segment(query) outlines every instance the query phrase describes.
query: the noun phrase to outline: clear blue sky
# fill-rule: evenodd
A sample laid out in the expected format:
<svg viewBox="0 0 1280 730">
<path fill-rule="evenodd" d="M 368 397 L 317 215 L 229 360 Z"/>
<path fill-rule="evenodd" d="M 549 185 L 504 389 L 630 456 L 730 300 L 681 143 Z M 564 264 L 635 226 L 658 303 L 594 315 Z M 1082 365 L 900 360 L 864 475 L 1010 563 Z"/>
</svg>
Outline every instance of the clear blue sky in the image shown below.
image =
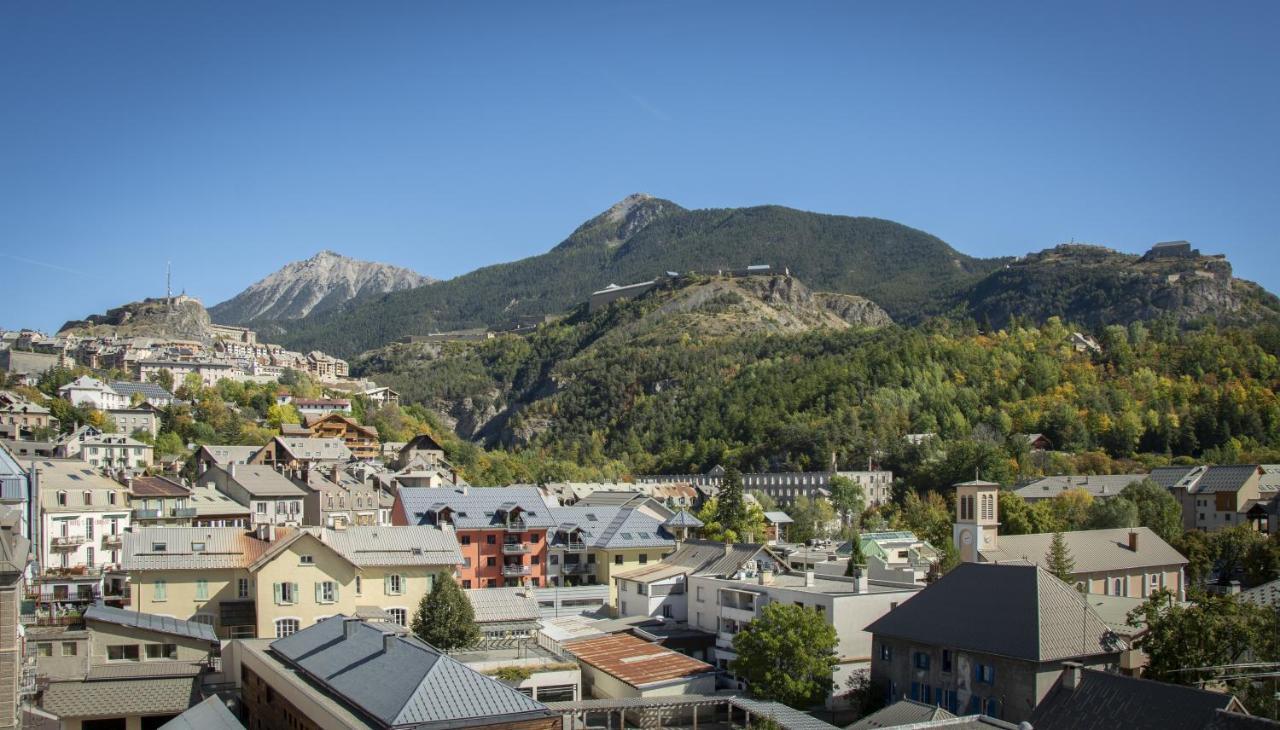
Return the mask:
<svg viewBox="0 0 1280 730">
<path fill-rule="evenodd" d="M 213 305 L 285 263 L 327 247 L 352 256 L 396 263 L 441 278 L 547 250 L 586 219 L 632 191 L 644 191 L 695 208 L 777 203 L 816 211 L 890 218 L 934 233 L 969 255 L 1020 254 L 1072 239 L 1138 252 L 1156 241 L 1185 237 L 1205 251 L 1228 253 L 1239 274 L 1279 292 L 1280 132 L 1280 3 L 845 3 L 290 3 L 166 2 L 9 2 L 0 4 L 0 272 L 5 273 L 0 326 L 55 329 L 65 320 L 163 291 L 165 260 L 173 260 L 175 285 Z"/>
</svg>

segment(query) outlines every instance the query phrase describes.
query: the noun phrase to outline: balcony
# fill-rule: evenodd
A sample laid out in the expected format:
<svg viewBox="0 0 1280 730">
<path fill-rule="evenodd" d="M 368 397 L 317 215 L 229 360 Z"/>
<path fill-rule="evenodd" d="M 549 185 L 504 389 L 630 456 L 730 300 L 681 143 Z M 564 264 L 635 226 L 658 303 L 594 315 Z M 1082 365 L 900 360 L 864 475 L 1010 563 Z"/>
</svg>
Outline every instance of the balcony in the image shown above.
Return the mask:
<svg viewBox="0 0 1280 730">
<path fill-rule="evenodd" d="M 507 577 L 518 577 L 531 575 L 532 570 L 530 565 L 504 565 L 502 571 L 503 575 Z"/>
<path fill-rule="evenodd" d="M 122 534 L 104 534 L 102 537 L 102 546 L 106 549 L 119 549 L 122 545 Z"/>
<path fill-rule="evenodd" d="M 174 518 L 188 519 L 196 517 L 197 513 L 197 509 L 188 507 L 186 508 L 171 508 L 168 512 L 169 517 Z"/>
<path fill-rule="evenodd" d="M 522 520 L 514 520 L 504 523 L 503 528 L 509 532 L 523 532 L 527 531 L 527 524 Z"/>
<path fill-rule="evenodd" d="M 517 555 L 529 553 L 531 549 L 529 545 L 524 543 L 505 543 L 502 547 L 502 553 L 509 555 Z"/>
<path fill-rule="evenodd" d="M 561 569 L 562 574 L 595 574 L 596 564 L 590 563 L 564 563 Z"/>
<path fill-rule="evenodd" d="M 585 542 L 575 541 L 568 542 L 555 544 L 553 547 L 569 552 L 585 552 L 587 548 Z"/>
<path fill-rule="evenodd" d="M 131 512 L 132 519 L 137 520 L 155 520 L 160 518 L 162 513 L 160 509 L 133 509 Z"/>
<path fill-rule="evenodd" d="M 53 536 L 51 547 L 56 550 L 62 550 L 66 549 L 73 550 L 84 544 L 87 539 L 82 535 L 80 536 Z"/>
</svg>

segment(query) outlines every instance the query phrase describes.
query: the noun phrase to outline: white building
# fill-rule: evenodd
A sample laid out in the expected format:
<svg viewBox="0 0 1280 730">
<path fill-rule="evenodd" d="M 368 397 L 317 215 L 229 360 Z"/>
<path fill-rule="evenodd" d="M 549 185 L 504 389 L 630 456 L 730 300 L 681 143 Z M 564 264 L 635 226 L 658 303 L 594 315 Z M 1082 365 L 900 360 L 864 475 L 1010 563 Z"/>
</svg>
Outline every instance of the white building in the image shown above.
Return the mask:
<svg viewBox="0 0 1280 730">
<path fill-rule="evenodd" d="M 86 406 L 103 411 L 127 408 L 129 404 L 129 399 L 104 382 L 88 376 L 82 376 L 58 389 L 59 395 L 76 406 Z"/>
<path fill-rule="evenodd" d="M 131 526 L 127 487 L 104 476 L 87 464 L 78 460 L 45 459 L 34 462 L 31 475 L 39 513 L 34 522 L 33 544 L 38 565 L 46 576 L 66 577 L 72 582 L 100 587 L 103 575 L 117 568 L 120 562 L 121 536 Z"/>
<path fill-rule="evenodd" d="M 153 447 L 130 437 L 116 434 L 102 434 L 98 436 L 87 438 L 80 443 L 79 454 L 80 459 L 94 467 L 109 469 L 140 470 L 153 463 Z"/>
</svg>

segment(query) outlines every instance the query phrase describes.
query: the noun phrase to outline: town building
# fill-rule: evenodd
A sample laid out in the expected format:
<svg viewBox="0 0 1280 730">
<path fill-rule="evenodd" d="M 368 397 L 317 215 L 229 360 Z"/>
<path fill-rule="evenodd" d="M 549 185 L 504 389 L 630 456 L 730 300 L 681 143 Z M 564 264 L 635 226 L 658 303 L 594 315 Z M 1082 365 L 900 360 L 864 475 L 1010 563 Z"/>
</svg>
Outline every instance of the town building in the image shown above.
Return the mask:
<svg viewBox="0 0 1280 730">
<path fill-rule="evenodd" d="M 371 460 L 380 457 L 379 435 L 376 429 L 359 424 L 354 419 L 339 413 L 329 413 L 322 415 L 306 417 L 306 427 L 314 439 L 335 439 L 341 441 L 350 450 L 351 458 L 362 460 Z"/>
<path fill-rule="evenodd" d="M 557 526 L 557 521 L 535 487 L 473 488 L 400 488 L 391 514 L 394 525 L 429 525 L 451 530 L 456 533 L 462 554 L 458 577 L 463 588 L 514 586 L 542 587 L 548 585 L 547 559 L 548 532 Z"/>
<path fill-rule="evenodd" d="M 22 534 L 22 517 L 15 508 L 0 508 L 0 729 L 21 727 L 21 699 L 32 689 L 30 672 L 20 634 L 19 617 L 24 596 L 31 542 Z"/>
<path fill-rule="evenodd" d="M 198 477 L 201 484 L 218 490 L 250 510 L 251 524 L 287 525 L 296 526 L 303 524 L 304 516 L 303 502 L 311 492 L 304 484 L 267 466 L 252 464 L 243 465 L 232 463 L 225 468 L 216 466 L 209 468 Z"/>
<path fill-rule="evenodd" d="M 48 431 L 58 428 L 58 420 L 52 416 L 48 408 L 7 391 L 0 391 L 0 438 L 26 441 L 35 440 L 37 435 L 48 438 Z"/>
<path fill-rule="evenodd" d="M 1264 468 L 1255 464 L 1240 464 L 1187 467 L 1167 467 L 1152 470 L 1152 477 L 1171 492 L 1182 506 L 1183 526 L 1185 530 L 1212 531 L 1247 524 L 1266 534 L 1276 531 L 1279 526 L 1272 524 L 1270 504 L 1276 497 L 1275 489 L 1263 490 Z"/>
<path fill-rule="evenodd" d="M 694 575 L 731 576 L 743 573 L 749 569 L 754 571 L 789 572 L 785 561 L 764 544 L 740 543 L 735 544 L 696 540 L 681 543 L 673 553 L 660 561 L 615 573 L 612 578 L 616 585 L 618 616 L 657 616 L 678 621 L 690 621 L 690 602 L 687 597 L 687 581 Z"/>
<path fill-rule="evenodd" d="M 127 488 L 79 461 L 49 459 L 35 462 L 31 473 L 33 494 L 37 495 L 39 515 L 32 523 L 35 558 L 40 572 L 39 603 L 56 606 L 92 601 L 102 595 L 104 576 L 109 578 L 120 562 L 122 535 L 131 525 Z"/>
<path fill-rule="evenodd" d="M 153 382 L 121 381 L 112 381 L 111 388 L 125 399 L 126 407 L 136 400 L 157 409 L 166 407 L 174 403 L 177 399 L 175 395 L 159 384 Z"/>
<path fill-rule="evenodd" d="M 453 533 L 427 527 L 352 527 L 345 530 L 280 528 L 264 525 L 252 533 L 239 528 L 141 528 L 125 536 L 124 567 L 132 582 L 133 606 L 138 611 L 164 614 L 211 625 L 222 638 L 286 636 L 337 613 L 354 614 L 371 606 L 385 613 L 403 627 L 439 575 L 449 576 L 462 560 Z"/>
<path fill-rule="evenodd" d="M 924 583 L 933 567 L 942 559 L 938 549 L 908 530 L 887 532 L 862 532 L 858 537 L 867 566 L 868 579 L 904 583 Z M 847 560 L 852 551 L 850 544 L 846 543 L 838 547 L 836 551 L 838 558 Z"/>
<path fill-rule="evenodd" d="M 202 473 L 211 466 L 220 466 L 225 467 L 231 464 L 246 464 L 263 447 L 257 446 L 227 445 L 201 445 L 195 454 L 196 468 L 197 474 Z"/>
<path fill-rule="evenodd" d="M 1250 715 L 1240 701 L 1230 694 L 1182 685 L 1148 680 L 1086 667 L 1076 662 L 1066 662 L 1058 680 L 1033 712 L 1029 723 L 1036 730 L 1108 730 L 1112 728 L 1148 728 L 1163 730 L 1200 730 L 1211 727 L 1221 711 L 1244 718 Z"/>
<path fill-rule="evenodd" d="M 1079 476 L 1063 475 L 1042 477 L 1025 481 L 1014 487 L 1013 491 L 1029 503 L 1050 500 L 1069 490 L 1082 490 L 1089 493 L 1095 499 L 1106 499 L 1118 495 L 1123 489 L 1131 484 L 1140 482 L 1147 478 L 1147 474 L 1128 474 L 1126 475 L 1083 475 Z"/>
<path fill-rule="evenodd" d="M 59 396 L 75 406 L 87 407 L 102 411 L 125 408 L 130 405 L 128 398 L 115 391 L 111 386 L 98 379 L 86 375 L 82 375 L 71 382 L 59 387 Z"/>
<path fill-rule="evenodd" d="M 344 469 L 342 465 L 335 463 L 325 468 L 320 468 L 310 471 L 307 476 L 306 486 L 310 491 L 304 499 L 304 524 L 340 528 L 352 525 L 374 525 L 387 523 L 382 518 L 384 507 L 389 510 L 395 499 L 382 491 L 373 480 L 364 480 Z"/>
<path fill-rule="evenodd" d="M 0 443 L 0 508 L 16 511 L 20 517 L 19 534 L 30 539 L 31 531 L 32 507 L 29 474 L 19 461 L 4 445 Z"/>
<path fill-rule="evenodd" d="M 130 478 L 125 481 L 129 494 L 132 524 L 137 527 L 156 526 L 190 526 L 196 513 L 195 509 L 191 504 L 191 490 L 183 484 L 162 476 L 139 476 Z"/>
<path fill-rule="evenodd" d="M 161 377 L 161 373 L 168 371 L 175 384 L 182 384 L 188 375 L 195 374 L 203 387 L 214 387 L 220 379 L 239 380 L 245 374 L 231 363 L 205 360 L 184 360 L 146 359 L 138 361 L 136 368 L 138 382 L 152 382 Z"/>
<path fill-rule="evenodd" d="M 797 472 L 743 473 L 742 480 L 744 490 L 751 492 L 759 491 L 767 495 L 782 507 L 789 507 L 798 496 L 805 496 L 811 499 L 830 496 L 830 481 L 832 477 L 841 476 L 862 487 L 867 506 L 884 505 L 892 500 L 893 472 L 880 470 L 864 471 L 841 471 L 833 470 L 819 472 Z M 636 477 L 641 484 L 679 483 L 719 488 L 726 470 L 721 466 L 716 466 L 705 474 L 657 475 L 647 475 Z"/>
<path fill-rule="evenodd" d="M 141 471 L 153 463 L 153 449 L 151 445 L 123 435 L 113 434 L 102 434 L 95 436 L 89 436 L 79 442 L 79 457 L 93 467 L 109 470 L 130 471 Z"/>
<path fill-rule="evenodd" d="M 400 401 L 400 394 L 396 391 L 388 387 L 383 386 L 370 389 L 363 391 L 363 395 L 372 404 L 378 407 L 389 405 L 399 405 Z"/>
<path fill-rule="evenodd" d="M 351 452 L 341 440 L 331 439 L 311 438 L 307 437 L 281 436 L 275 437 L 252 456 L 248 461 L 248 465 L 263 465 L 291 473 L 298 478 L 305 478 L 305 473 L 316 466 L 334 463 L 344 463 L 351 459 Z"/>
<path fill-rule="evenodd" d="M 903 698 L 940 705 L 952 713 L 983 714 L 1016 723 L 1028 720 L 1053 687 L 1067 662 L 1103 669 L 1116 667 L 1126 646 L 1079 592 L 1036 565 L 963 563 L 865 628 L 873 635 L 871 681 L 885 690 L 887 703 Z"/>
<path fill-rule="evenodd" d="M 140 433 L 147 433 L 153 439 L 157 436 L 161 425 L 161 415 L 159 409 L 147 403 L 137 407 L 110 410 L 105 413 L 115 425 L 117 433 L 132 435 Z"/>
<path fill-rule="evenodd" d="M 660 561 L 676 549 L 675 536 L 667 532 L 661 521 L 635 507 L 575 507 L 549 508 L 557 524 L 550 536 L 548 556 L 547 577 L 549 586 L 566 586 L 599 585 L 608 587 L 610 605 L 615 605 L 616 587 L 612 579 L 614 575 L 634 567 Z"/>
<path fill-rule="evenodd" d="M 492 727 L 496 730 L 561 730 L 562 719 L 543 704 L 493 678 L 480 673 L 415 638 L 347 615 L 338 615 L 275 641 L 236 641 L 229 647 L 223 660 L 233 668 L 250 730 L 352 728 L 439 730 Z"/>
<path fill-rule="evenodd" d="M 1169 590 L 1181 599 L 1186 594 L 1183 571 L 1188 561 L 1148 527 L 1072 531 L 1062 533 L 1068 550 L 1074 561 L 1072 583 L 1084 593 L 1144 598 L 1161 589 Z M 999 485 L 987 482 L 975 481 L 956 485 L 957 519 L 953 529 L 955 543 L 962 561 L 994 563 L 1031 563 L 1046 567 L 1053 534 L 998 535 L 999 517 L 998 501 Z"/>
<path fill-rule="evenodd" d="M 625 633 L 619 633 L 574 640 L 563 643 L 565 651 L 578 660 L 582 668 L 584 694 L 594 698 L 611 699 L 712 694 L 716 689 L 716 668 L 706 663 Z"/>
<path fill-rule="evenodd" d="M 236 501 L 210 484 L 191 486 L 191 496 L 188 504 L 195 511 L 190 523 L 194 527 L 232 527 L 249 528 L 251 524 L 249 507 Z"/>
<path fill-rule="evenodd" d="M 437 464 L 444 461 L 445 457 L 444 448 L 431 436 L 425 433 L 416 435 L 401 449 L 398 455 L 398 465 L 403 466 L 416 458 L 424 459 L 427 464 Z"/>
<path fill-rule="evenodd" d="M 327 415 L 337 413 L 349 413 L 351 409 L 351 402 L 347 399 L 321 398 L 301 398 L 293 397 L 291 403 L 301 416 L 307 418 Z"/>
</svg>

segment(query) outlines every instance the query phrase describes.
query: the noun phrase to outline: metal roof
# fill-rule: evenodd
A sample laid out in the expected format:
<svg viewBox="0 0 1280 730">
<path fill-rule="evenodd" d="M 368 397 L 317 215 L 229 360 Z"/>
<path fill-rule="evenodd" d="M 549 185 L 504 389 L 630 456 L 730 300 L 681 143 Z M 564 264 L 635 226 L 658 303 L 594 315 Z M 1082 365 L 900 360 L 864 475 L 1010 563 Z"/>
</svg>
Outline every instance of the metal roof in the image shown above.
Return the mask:
<svg viewBox="0 0 1280 730">
<path fill-rule="evenodd" d="M 111 389 L 124 396 L 130 396 L 134 393 L 141 393 L 145 399 L 172 400 L 176 397 L 159 384 L 147 382 L 119 381 L 113 381 L 110 385 Z"/>
<path fill-rule="evenodd" d="M 1199 493 L 1234 492 L 1239 491 L 1251 479 L 1261 471 L 1259 465 L 1255 464 L 1247 465 L 1231 465 L 1209 466 L 1197 482 L 1193 491 Z"/>
<path fill-rule="evenodd" d="M 1143 679 L 1090 669 L 1079 669 L 1079 684 L 1073 690 L 1063 686 L 1069 667 L 1033 712 L 1029 722 L 1037 730 L 1109 730 L 1113 728 L 1159 728 L 1163 730 L 1200 730 L 1210 723 L 1216 710 L 1227 710 L 1238 704 L 1232 695 L 1185 686 Z"/>
<path fill-rule="evenodd" d="M 191 495 L 188 501 L 188 506 L 195 509 L 197 516 L 203 517 L 213 515 L 249 515 L 248 507 L 237 502 L 222 492 L 213 487 L 203 486 L 195 486 L 191 491 Z"/>
<path fill-rule="evenodd" d="M 194 622 L 180 620 L 170 617 L 98 605 L 91 605 L 84 611 L 84 619 L 89 620 L 136 628 L 154 632 L 217 643 L 218 639 L 212 626 Z"/>
<path fill-rule="evenodd" d="M 132 478 L 128 486 L 132 497 L 185 497 L 190 494 L 190 490 L 181 484 L 165 477 L 157 476 L 141 476 Z"/>
<path fill-rule="evenodd" d="M 907 699 L 903 699 L 877 711 L 848 726 L 845 730 L 870 730 L 878 728 L 889 728 L 957 717 L 954 714 L 938 706 Z"/>
<path fill-rule="evenodd" d="M 535 622 L 540 620 L 541 614 L 538 602 L 530 590 L 518 587 L 495 587 L 493 588 L 472 589 L 464 591 L 473 608 L 476 623 Z"/>
<path fill-rule="evenodd" d="M 348 461 L 352 455 L 350 450 L 341 439 L 285 436 L 278 436 L 274 439 L 292 458 L 302 460 L 321 460 Z"/>
<path fill-rule="evenodd" d="M 704 523 L 699 519 L 686 510 L 682 510 L 667 520 L 664 524 L 670 527 L 681 527 L 696 528 L 703 527 Z"/>
<path fill-rule="evenodd" d="M 1176 487 L 1191 487 L 1197 478 L 1203 473 L 1204 467 L 1192 466 L 1177 466 L 1175 467 L 1157 467 L 1152 469 L 1149 478 L 1163 488 L 1168 489 Z"/>
<path fill-rule="evenodd" d="M 553 716 L 546 706 L 500 682 L 475 671 L 413 637 L 388 633 L 370 623 L 352 619 L 349 637 L 344 630 L 345 616 L 335 616 L 269 644 L 272 652 L 290 666 L 306 674 L 324 694 L 335 696 L 388 726 L 417 723 L 450 723 L 455 727 Z"/>
<path fill-rule="evenodd" d="M 306 528 L 307 532 L 321 536 L 324 543 L 357 566 L 362 567 L 412 565 L 432 565 L 449 566 L 461 564 L 462 559 L 454 532 L 428 526 L 354 526 L 341 530 Z"/>
<path fill-rule="evenodd" d="M 626 507 L 584 507 L 579 506 L 548 508 L 561 529 L 578 529 L 585 544 L 590 547 L 605 549 L 656 547 L 674 547 L 675 541 L 664 532 L 660 521 L 638 509 Z"/>
<path fill-rule="evenodd" d="M 667 648 L 624 633 L 601 636 L 567 641 L 562 644 L 563 649 L 579 660 L 596 668 L 623 682 L 638 688 L 679 679 L 690 679 L 716 672 L 715 667 Z"/>
<path fill-rule="evenodd" d="M 199 698 L 199 680 L 193 677 L 83 682 L 77 681 L 52 683 L 43 695 L 43 709 L 62 718 L 104 718 L 139 715 L 152 715 L 182 713 Z"/>
<path fill-rule="evenodd" d="M 161 726 L 158 730 L 244 730 L 244 726 L 230 711 L 219 696 L 215 694 L 190 708 L 178 716 Z"/>
<path fill-rule="evenodd" d="M 963 563 L 865 628 L 869 633 L 927 644 L 1039 662 L 1116 653 L 1123 647 L 1109 627 L 1080 593 L 1037 566 Z"/>
<path fill-rule="evenodd" d="M 1044 477 L 1026 482 L 1014 488 L 1014 492 L 1027 499 L 1045 499 L 1054 497 L 1065 491 L 1075 489 L 1083 489 L 1095 497 L 1103 498 L 1117 495 L 1128 485 L 1148 478 L 1148 474 L 1128 474 L 1124 475 L 1061 475 Z"/>
<path fill-rule="evenodd" d="M 1075 572 L 1082 573 L 1185 565 L 1187 560 L 1153 531 L 1145 527 L 1074 531 L 1062 533 L 1075 563 Z M 998 537 L 996 549 L 980 551 L 983 560 L 989 562 L 1028 561 L 1044 567 L 1048 565 L 1046 556 L 1053 538 L 1052 532 L 1022 535 L 1002 535 Z M 1130 532 L 1137 532 L 1138 547 L 1136 551 L 1128 549 Z"/>
<path fill-rule="evenodd" d="M 499 488 L 420 488 L 402 487 L 399 492 L 405 515 L 410 522 L 422 523 L 433 504 L 444 503 L 452 510 L 452 518 L 457 529 L 487 529 L 501 526 L 504 522 L 502 504 L 513 503 L 521 508 L 521 516 L 526 526 L 533 529 L 551 528 L 557 524 L 555 519 L 536 487 L 528 486 L 512 486 Z"/>
<path fill-rule="evenodd" d="M 223 465 L 234 463 L 242 464 L 247 462 L 249 458 L 259 451 L 263 447 L 257 446 L 227 445 L 201 445 L 200 453 L 207 454 L 214 464 Z"/>
<path fill-rule="evenodd" d="M 612 574 L 616 578 L 624 578 L 630 581 L 648 583 L 686 574 L 725 576 L 738 572 L 743 566 L 763 553 L 775 564 L 774 570 L 787 571 L 786 562 L 776 556 L 763 545 L 748 543 L 729 544 L 698 540 L 690 540 L 681 544 L 676 551 L 655 564 L 649 564 Z"/>
<path fill-rule="evenodd" d="M 235 464 L 234 471 L 229 467 L 210 467 L 226 470 L 229 479 L 237 483 L 253 497 L 305 497 L 309 491 L 297 482 L 265 465 Z"/>
<path fill-rule="evenodd" d="M 135 527 L 132 532 L 124 532 L 122 543 L 123 551 L 122 566 L 125 571 L 154 570 L 195 570 L 225 568 L 244 568 L 257 559 L 272 544 L 257 539 L 243 528 L 237 527 Z"/>
<path fill-rule="evenodd" d="M 779 511 L 768 511 L 763 513 L 767 521 L 776 524 L 786 524 L 794 522 L 785 512 Z"/>
</svg>

